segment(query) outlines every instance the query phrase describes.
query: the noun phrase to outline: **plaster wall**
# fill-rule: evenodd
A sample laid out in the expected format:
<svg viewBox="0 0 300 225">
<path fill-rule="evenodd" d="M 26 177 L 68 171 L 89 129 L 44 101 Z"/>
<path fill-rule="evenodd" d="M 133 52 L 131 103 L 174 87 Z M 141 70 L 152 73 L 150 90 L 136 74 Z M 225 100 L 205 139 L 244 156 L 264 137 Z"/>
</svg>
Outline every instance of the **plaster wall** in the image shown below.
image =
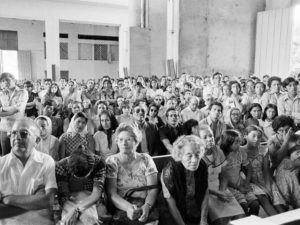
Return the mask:
<svg viewBox="0 0 300 225">
<path fill-rule="evenodd" d="M 179 71 L 188 73 L 205 75 L 217 71 L 233 76 L 246 76 L 254 72 L 254 67 L 256 24 L 257 13 L 265 9 L 265 0 L 254 0 L 250 1 L 244 0 L 193 0 L 187 1 L 181 0 L 180 15 L 179 62 Z"/>
</svg>

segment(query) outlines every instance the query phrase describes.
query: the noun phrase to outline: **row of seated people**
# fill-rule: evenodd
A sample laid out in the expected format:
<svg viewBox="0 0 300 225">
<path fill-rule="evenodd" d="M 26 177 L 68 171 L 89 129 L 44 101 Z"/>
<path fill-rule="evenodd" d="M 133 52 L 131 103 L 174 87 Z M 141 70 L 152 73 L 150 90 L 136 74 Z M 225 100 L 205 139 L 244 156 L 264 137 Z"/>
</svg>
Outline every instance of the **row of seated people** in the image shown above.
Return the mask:
<svg viewBox="0 0 300 225">
<path fill-rule="evenodd" d="M 61 224 L 75 224 L 79 221 L 85 224 L 101 224 L 100 219 L 106 219 L 110 213 L 114 215 L 112 221 L 116 224 L 133 224 L 137 221 L 142 224 L 168 224 L 227 224 L 231 220 L 253 214 L 258 216 L 260 204 L 268 215 L 273 215 L 300 206 L 298 174 L 299 176 L 299 157 L 300 153 L 299 136 L 293 134 L 288 124 L 292 119 L 282 115 L 274 124 L 285 131 L 279 131 L 277 138 L 284 142 L 272 155 L 261 143 L 263 131 L 257 126 L 251 125 L 246 128 L 246 144 L 241 146 L 241 135 L 237 130 L 231 129 L 225 130 L 221 135 L 220 142 L 216 145 L 211 128 L 207 125 L 201 125 L 195 120 L 188 121 L 187 132 L 173 143 L 172 158 L 166 162 L 159 177 L 157 168 L 150 154 L 137 152 L 138 146 L 142 141 L 142 134 L 137 127 L 124 123 L 117 128 L 115 141 L 120 151 L 106 158 L 97 155 L 80 143 L 70 155 L 56 162 L 48 155 L 36 150 L 36 146 L 41 138 L 41 130 L 34 121 L 28 118 L 19 119 L 14 123 L 10 137 L 12 148 L 10 153 L 0 158 L 1 222 L 11 224 L 51 224 L 51 219 L 47 214 L 35 215 L 37 211 L 32 211 L 51 207 L 53 195 L 57 192 L 62 210 L 61 215 Z M 168 207 L 167 211 L 160 215 L 162 202 L 155 204 L 159 193 L 157 183 L 162 187 L 163 196 Z M 88 119 L 81 113 L 76 113 L 74 121 L 83 119 L 82 123 L 86 125 Z M 80 123 L 73 122 L 78 132 L 73 133 L 74 136 L 80 134 Z M 131 195 L 126 195 L 131 188 L 139 188 Z M 146 185 L 150 188 L 138 190 Z M 110 205 L 116 209 L 112 211 Z M 171 215 L 166 218 L 166 214 Z"/>
</svg>

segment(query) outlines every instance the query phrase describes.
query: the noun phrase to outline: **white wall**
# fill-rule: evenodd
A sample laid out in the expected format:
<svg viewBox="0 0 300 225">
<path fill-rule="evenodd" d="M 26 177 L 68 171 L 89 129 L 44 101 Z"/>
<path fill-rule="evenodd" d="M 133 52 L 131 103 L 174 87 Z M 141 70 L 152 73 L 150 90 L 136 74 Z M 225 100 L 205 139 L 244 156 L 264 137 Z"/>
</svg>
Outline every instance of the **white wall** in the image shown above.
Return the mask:
<svg viewBox="0 0 300 225">
<path fill-rule="evenodd" d="M 69 37 L 68 39 L 60 39 L 61 42 L 68 42 L 69 60 L 61 60 L 60 70 L 69 70 L 70 78 L 75 78 L 79 80 L 83 79 L 87 79 L 87 77 L 97 77 L 105 75 L 110 75 L 114 77 L 118 77 L 118 62 L 109 63 L 106 61 L 98 61 L 78 60 L 78 43 L 93 43 L 118 44 L 118 42 L 108 41 L 77 40 L 77 34 L 101 35 L 114 36 L 118 36 L 118 27 L 107 26 L 63 23 L 60 23 L 60 33 L 68 33 Z M 18 31 L 18 46 L 19 50 L 30 50 L 32 59 L 32 77 L 35 79 L 41 79 L 45 77 L 46 63 L 44 57 L 44 41 L 43 32 L 45 32 L 45 24 L 41 21 L 36 21 L 12 19 L 0 18 L 0 30 L 13 30 Z"/>
</svg>

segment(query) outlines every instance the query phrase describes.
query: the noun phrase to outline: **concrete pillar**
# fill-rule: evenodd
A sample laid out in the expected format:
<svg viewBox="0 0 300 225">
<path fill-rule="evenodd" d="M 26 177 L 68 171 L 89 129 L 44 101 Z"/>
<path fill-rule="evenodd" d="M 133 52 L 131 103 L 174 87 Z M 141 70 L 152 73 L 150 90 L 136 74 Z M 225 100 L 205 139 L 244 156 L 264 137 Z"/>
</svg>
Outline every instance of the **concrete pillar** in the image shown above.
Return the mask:
<svg viewBox="0 0 300 225">
<path fill-rule="evenodd" d="M 119 28 L 119 75 L 120 77 L 124 77 L 125 76 L 124 72 L 124 68 L 127 68 L 129 74 L 130 69 L 129 66 L 129 57 L 130 59 L 129 50 L 129 29 L 128 25 L 121 25 Z"/>
<path fill-rule="evenodd" d="M 55 75 L 56 79 L 60 77 L 58 77 L 60 65 L 60 57 L 59 36 L 59 19 L 57 18 L 47 18 L 45 21 L 46 44 L 46 56 L 47 72 L 47 76 L 48 78 L 52 78 L 52 65 L 55 65 Z"/>
<path fill-rule="evenodd" d="M 175 71 L 178 71 L 178 67 L 179 49 L 179 0 L 168 0 L 167 5 L 167 50 L 166 48 L 167 54 L 167 60 L 172 60 L 174 61 Z M 170 71 L 167 71 L 166 71 L 168 75 Z M 168 70 L 168 67 L 166 67 L 167 69 Z"/>
<path fill-rule="evenodd" d="M 132 27 L 140 27 L 141 25 L 141 18 L 142 14 L 141 10 L 141 0 L 130 0 L 128 1 L 129 19 L 129 26 Z"/>
</svg>

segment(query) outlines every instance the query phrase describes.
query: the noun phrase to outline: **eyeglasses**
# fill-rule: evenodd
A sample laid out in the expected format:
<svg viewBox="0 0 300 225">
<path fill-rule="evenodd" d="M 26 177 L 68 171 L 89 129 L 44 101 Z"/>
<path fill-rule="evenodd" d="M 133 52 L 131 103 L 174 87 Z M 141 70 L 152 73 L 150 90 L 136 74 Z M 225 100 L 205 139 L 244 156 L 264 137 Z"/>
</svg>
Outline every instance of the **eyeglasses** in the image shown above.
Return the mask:
<svg viewBox="0 0 300 225">
<path fill-rule="evenodd" d="M 143 109 L 137 109 L 136 108 L 135 113 L 141 113 L 139 112 L 145 113 L 145 110 Z"/>
<path fill-rule="evenodd" d="M 18 133 L 19 133 L 19 134 L 22 139 L 26 139 L 28 137 L 29 133 L 27 130 L 23 130 L 17 131 L 16 130 L 11 132 L 11 136 L 15 137 Z"/>
<path fill-rule="evenodd" d="M 162 99 L 155 99 L 155 101 L 162 101 Z"/>
<path fill-rule="evenodd" d="M 151 112 L 157 112 L 157 110 L 155 109 L 150 109 Z"/>
</svg>

